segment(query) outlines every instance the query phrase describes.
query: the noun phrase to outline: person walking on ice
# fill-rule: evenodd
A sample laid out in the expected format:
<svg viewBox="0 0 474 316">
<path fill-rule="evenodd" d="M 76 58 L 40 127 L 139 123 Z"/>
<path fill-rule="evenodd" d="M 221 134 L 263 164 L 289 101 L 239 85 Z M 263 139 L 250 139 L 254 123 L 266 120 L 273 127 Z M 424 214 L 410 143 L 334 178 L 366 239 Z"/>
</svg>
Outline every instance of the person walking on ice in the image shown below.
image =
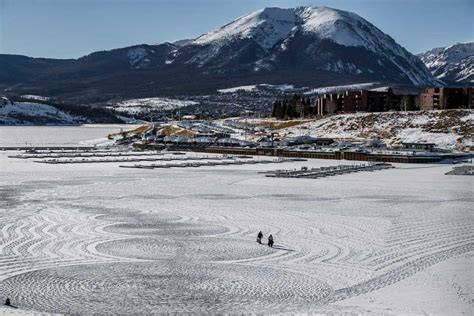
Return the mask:
<svg viewBox="0 0 474 316">
<path fill-rule="evenodd" d="M 268 246 L 273 247 L 274 242 L 272 234 L 270 234 L 268 238 Z"/>
<path fill-rule="evenodd" d="M 263 235 L 262 231 L 260 231 L 257 236 L 257 241 L 260 245 L 261 243 L 261 241 L 263 237 Z"/>
</svg>

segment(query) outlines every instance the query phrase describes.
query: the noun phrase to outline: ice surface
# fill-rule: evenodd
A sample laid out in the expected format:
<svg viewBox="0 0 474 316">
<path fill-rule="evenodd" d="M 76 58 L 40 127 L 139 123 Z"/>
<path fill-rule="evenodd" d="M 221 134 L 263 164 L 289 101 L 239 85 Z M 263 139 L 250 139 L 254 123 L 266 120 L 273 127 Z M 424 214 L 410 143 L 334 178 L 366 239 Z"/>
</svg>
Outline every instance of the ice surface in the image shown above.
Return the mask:
<svg viewBox="0 0 474 316">
<path fill-rule="evenodd" d="M 108 134 L 117 133 L 121 131 L 135 128 L 140 125 L 110 124 L 103 125 L 99 124 L 88 124 L 79 126 L 0 126 L 0 146 L 63 146 L 68 146 L 91 145 L 97 144 L 106 139 Z"/>
<path fill-rule="evenodd" d="M 319 180 L 266 178 L 257 171 L 354 163 L 347 161 L 314 160 L 276 165 L 252 165 L 150 170 L 120 169 L 117 164 L 52 165 L 38 164 L 30 160 L 7 159 L 8 152 L 0 152 L 0 205 L 0 297 L 9 296 L 14 304 L 25 310 L 74 314 L 140 314 L 163 313 L 226 314 L 273 313 L 440 314 L 472 314 L 472 275 L 467 267 L 472 266 L 473 243 L 472 177 L 445 176 L 451 165 L 434 164 L 418 165 L 397 165 L 396 169 L 370 173 L 357 173 Z M 275 236 L 276 247 L 272 249 L 255 243 L 258 230 Z"/>
</svg>

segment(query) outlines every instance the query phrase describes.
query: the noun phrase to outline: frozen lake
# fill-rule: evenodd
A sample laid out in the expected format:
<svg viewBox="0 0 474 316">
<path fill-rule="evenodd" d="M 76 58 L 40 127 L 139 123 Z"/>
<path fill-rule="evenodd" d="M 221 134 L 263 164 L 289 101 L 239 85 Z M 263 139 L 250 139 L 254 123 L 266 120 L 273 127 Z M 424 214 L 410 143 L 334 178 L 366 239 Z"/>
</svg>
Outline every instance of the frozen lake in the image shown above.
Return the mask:
<svg viewBox="0 0 474 316">
<path fill-rule="evenodd" d="M 137 125 L 109 125 L 88 124 L 79 126 L 0 126 L 0 146 L 17 146 L 34 145 L 38 146 L 59 145 L 67 146 L 82 145 L 86 145 L 97 139 L 106 138 L 108 134 L 120 132 L 122 130 L 133 129 Z"/>
<path fill-rule="evenodd" d="M 119 163 L 66 165 L 37 164 L 30 160 L 8 159 L 6 151 L 0 154 L 0 228 L 2 236 L 0 247 L 0 298 L 8 297 L 23 310 L 77 314 L 145 314 L 172 313 L 215 314 L 278 313 L 427 314 L 450 315 L 472 314 L 474 280 L 472 270 L 474 250 L 473 185 L 471 176 L 444 176 L 452 165 L 397 165 L 396 169 L 374 172 L 364 172 L 314 180 L 266 178 L 257 171 L 341 164 L 349 162 L 322 160 L 274 165 L 252 165 L 146 170 L 118 168 Z M 275 249 L 256 244 L 255 239 L 259 229 L 275 237 Z"/>
</svg>

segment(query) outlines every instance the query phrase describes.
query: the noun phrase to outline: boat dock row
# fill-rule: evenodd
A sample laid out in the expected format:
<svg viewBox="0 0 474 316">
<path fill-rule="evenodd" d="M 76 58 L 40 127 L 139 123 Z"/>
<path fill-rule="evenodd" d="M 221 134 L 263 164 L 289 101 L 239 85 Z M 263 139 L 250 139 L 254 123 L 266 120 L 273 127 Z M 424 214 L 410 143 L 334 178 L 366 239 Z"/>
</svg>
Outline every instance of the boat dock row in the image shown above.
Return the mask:
<svg viewBox="0 0 474 316">
<path fill-rule="evenodd" d="M 35 151 L 44 151 L 42 150 L 51 151 L 55 151 L 84 150 L 95 150 L 95 147 L 91 146 L 72 146 L 74 145 L 66 146 L 56 146 L 53 145 L 49 146 L 0 146 L 0 151 L 30 151 L 28 152 Z"/>
<path fill-rule="evenodd" d="M 468 166 L 461 166 L 455 167 L 450 171 L 444 174 L 447 175 L 474 175 L 474 166 L 470 165 L 466 165 Z"/>
<path fill-rule="evenodd" d="M 205 166 L 217 166 L 238 165 L 261 164 L 279 163 L 288 162 L 294 162 L 294 159 L 276 159 L 274 160 L 242 160 L 220 161 L 195 162 L 185 163 L 158 164 L 144 165 L 140 164 L 130 165 L 121 165 L 118 167 L 125 168 L 149 169 L 170 168 L 187 168 L 191 167 L 193 168 Z"/>
<path fill-rule="evenodd" d="M 120 162 L 124 163 L 131 162 L 155 162 L 159 161 L 164 162 L 170 162 L 191 161 L 208 160 L 219 161 L 228 160 L 239 161 L 236 159 L 246 159 L 252 157 L 244 156 L 198 156 L 192 157 L 183 157 L 179 158 L 173 157 L 144 157 L 124 158 L 116 157 L 118 158 L 100 159 L 101 158 L 93 159 L 88 159 L 84 158 L 80 159 L 56 159 L 34 160 L 38 163 L 55 164 L 74 164 L 97 163 L 115 163 Z"/>
<path fill-rule="evenodd" d="M 328 151 L 306 150 L 294 150 L 283 148 L 255 148 L 206 146 L 205 147 L 191 146 L 186 147 L 178 146 L 173 146 L 173 150 L 185 150 L 197 152 L 220 154 L 238 154 L 256 156 L 269 156 L 289 158 L 322 159 L 359 161 L 381 162 L 396 163 L 436 163 L 446 159 L 464 159 L 471 155 L 464 153 L 442 153 L 426 152 L 413 154 L 413 152 L 395 152 L 391 151 L 379 152 L 360 152 L 340 150 Z M 134 147 L 142 150 L 149 149 L 155 150 L 162 148 L 162 146 L 149 144 L 134 144 Z"/>
<path fill-rule="evenodd" d="M 37 153 L 39 154 L 33 153 L 13 155 L 8 156 L 9 158 L 28 159 L 33 159 L 56 158 L 82 158 L 105 157 L 116 157 L 139 156 L 162 156 L 165 154 L 158 152 L 135 152 L 131 151 L 123 152 L 118 152 L 111 151 L 107 152 L 77 152 L 71 153 L 67 152 L 53 153 Z"/>
<path fill-rule="evenodd" d="M 303 167 L 298 170 L 282 170 L 268 171 L 264 173 L 266 177 L 293 178 L 318 178 L 338 175 L 351 173 L 363 171 L 371 171 L 382 170 L 386 169 L 395 168 L 394 166 L 388 163 L 371 163 L 367 164 L 341 165 L 307 169 L 307 167 Z"/>
</svg>

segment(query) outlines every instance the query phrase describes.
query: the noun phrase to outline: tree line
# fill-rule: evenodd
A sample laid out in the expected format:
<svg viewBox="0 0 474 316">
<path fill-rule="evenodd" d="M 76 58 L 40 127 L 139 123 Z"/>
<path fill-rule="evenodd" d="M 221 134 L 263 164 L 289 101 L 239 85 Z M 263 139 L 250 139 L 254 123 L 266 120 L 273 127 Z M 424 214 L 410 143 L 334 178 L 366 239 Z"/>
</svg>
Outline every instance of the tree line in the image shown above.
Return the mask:
<svg viewBox="0 0 474 316">
<path fill-rule="evenodd" d="M 316 109 L 310 105 L 315 101 L 308 97 L 295 94 L 291 99 L 276 100 L 273 104 L 272 111 L 272 116 L 279 119 L 286 119 L 299 118 L 311 116 L 316 114 Z"/>
</svg>

